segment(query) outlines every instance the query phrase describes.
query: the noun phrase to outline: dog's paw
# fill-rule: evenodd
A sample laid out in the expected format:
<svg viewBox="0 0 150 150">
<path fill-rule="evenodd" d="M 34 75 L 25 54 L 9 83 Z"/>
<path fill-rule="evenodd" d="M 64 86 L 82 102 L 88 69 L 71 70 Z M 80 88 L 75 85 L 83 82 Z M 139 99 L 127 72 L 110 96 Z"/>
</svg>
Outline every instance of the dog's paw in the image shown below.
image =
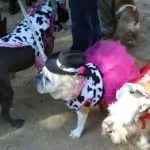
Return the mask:
<svg viewBox="0 0 150 150">
<path fill-rule="evenodd" d="M 78 128 L 75 129 L 70 132 L 70 133 L 69 137 L 73 139 L 77 139 L 80 138 L 80 137 L 82 133 Z"/>
<path fill-rule="evenodd" d="M 22 119 L 16 119 L 12 121 L 11 122 L 11 126 L 16 128 L 20 128 L 24 125 L 25 121 Z"/>
</svg>

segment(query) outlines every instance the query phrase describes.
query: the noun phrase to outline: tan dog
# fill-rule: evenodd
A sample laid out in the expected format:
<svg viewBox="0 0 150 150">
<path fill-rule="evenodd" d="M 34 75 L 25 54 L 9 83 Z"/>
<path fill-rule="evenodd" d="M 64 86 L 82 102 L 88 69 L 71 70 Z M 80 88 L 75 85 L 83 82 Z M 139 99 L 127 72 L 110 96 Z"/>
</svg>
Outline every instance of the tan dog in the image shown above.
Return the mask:
<svg viewBox="0 0 150 150">
<path fill-rule="evenodd" d="M 136 8 L 134 0 L 115 0 L 115 8 L 116 10 L 115 14 L 117 21 L 117 27 L 113 38 L 116 40 L 121 40 L 123 44 L 129 45 L 131 46 L 135 45 L 135 44 L 138 39 L 140 33 L 140 29 L 141 25 L 140 16 L 137 7 Z"/>
<path fill-rule="evenodd" d="M 112 38 L 112 36 L 114 40 L 120 40 L 123 44 L 127 45 L 134 46 L 139 37 L 141 25 L 140 16 L 137 8 L 135 5 L 135 4 L 134 0 L 99 0 L 98 3 L 99 8 L 102 32 L 106 38 Z"/>
</svg>

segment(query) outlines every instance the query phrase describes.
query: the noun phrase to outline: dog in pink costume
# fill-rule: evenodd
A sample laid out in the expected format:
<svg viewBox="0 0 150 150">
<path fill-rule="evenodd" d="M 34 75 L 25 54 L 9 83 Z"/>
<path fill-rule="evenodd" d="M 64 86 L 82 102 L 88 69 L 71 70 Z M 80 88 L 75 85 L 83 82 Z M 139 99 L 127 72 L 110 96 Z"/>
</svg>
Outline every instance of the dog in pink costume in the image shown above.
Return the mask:
<svg viewBox="0 0 150 150">
<path fill-rule="evenodd" d="M 117 91 L 124 83 L 129 82 L 135 79 L 139 74 L 139 68 L 134 60 L 127 52 L 125 47 L 118 41 L 105 40 L 101 40 L 96 43 L 90 48 L 85 52 L 86 60 L 87 63 L 90 62 L 96 65 L 102 73 L 103 75 L 104 86 L 104 90 L 105 90 L 102 103 L 103 103 L 105 107 L 106 107 L 113 102 L 114 102 L 116 93 L 116 89 Z"/>
</svg>

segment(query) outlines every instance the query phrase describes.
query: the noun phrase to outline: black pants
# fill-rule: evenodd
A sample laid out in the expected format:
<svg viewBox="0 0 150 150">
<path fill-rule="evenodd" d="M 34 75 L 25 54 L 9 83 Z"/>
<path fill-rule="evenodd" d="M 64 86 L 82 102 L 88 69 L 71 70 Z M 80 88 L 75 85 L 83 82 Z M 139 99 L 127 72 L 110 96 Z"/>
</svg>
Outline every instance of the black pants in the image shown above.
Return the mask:
<svg viewBox="0 0 150 150">
<path fill-rule="evenodd" d="M 9 0 L 9 12 L 10 14 L 14 14 L 18 13 L 20 9 L 17 3 L 17 0 Z"/>
<path fill-rule="evenodd" d="M 14 7 L 17 3 L 17 0 L 9 0 L 9 6 L 12 7 L 10 6 Z"/>
<path fill-rule="evenodd" d="M 101 39 L 102 36 L 101 33 L 100 25 L 98 15 L 97 8 L 90 9 L 90 8 L 87 3 L 87 0 L 69 0 L 69 5 L 71 13 L 72 27 L 72 32 L 73 44 L 71 48 L 71 50 L 77 50 L 84 51 L 91 46 L 97 41 Z"/>
</svg>

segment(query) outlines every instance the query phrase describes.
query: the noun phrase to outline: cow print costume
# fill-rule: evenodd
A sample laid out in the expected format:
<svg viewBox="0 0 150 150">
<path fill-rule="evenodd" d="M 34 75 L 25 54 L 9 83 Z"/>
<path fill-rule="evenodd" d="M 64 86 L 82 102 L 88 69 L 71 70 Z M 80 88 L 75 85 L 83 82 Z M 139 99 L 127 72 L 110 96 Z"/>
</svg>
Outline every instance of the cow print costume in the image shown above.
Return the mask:
<svg viewBox="0 0 150 150">
<path fill-rule="evenodd" d="M 16 47 L 31 46 L 37 53 L 37 45 L 33 36 L 33 32 L 30 28 L 26 20 L 24 18 L 24 20 L 20 22 L 20 23 L 13 32 L 6 36 L 0 39 L 0 46 L 3 47 Z M 42 38 L 45 30 L 46 31 L 49 27 L 50 29 L 50 18 L 54 10 L 52 9 L 52 5 L 51 0 L 46 0 L 34 14 L 30 14 L 28 15 L 30 20 L 34 27 L 36 31 L 35 31 L 37 38 L 38 36 L 38 41 L 43 49 L 44 52 L 44 43 Z M 60 3 L 60 0 L 59 1 Z"/>
<path fill-rule="evenodd" d="M 87 76 L 87 80 L 81 91 L 80 95 L 75 99 L 67 101 L 65 101 L 66 104 L 69 108 L 77 111 L 78 110 L 83 106 L 90 107 L 92 107 L 98 103 L 99 103 L 103 96 L 104 91 L 102 75 L 96 65 L 92 64 L 93 63 L 89 63 L 85 65 L 87 72 L 88 70 Z"/>
</svg>

